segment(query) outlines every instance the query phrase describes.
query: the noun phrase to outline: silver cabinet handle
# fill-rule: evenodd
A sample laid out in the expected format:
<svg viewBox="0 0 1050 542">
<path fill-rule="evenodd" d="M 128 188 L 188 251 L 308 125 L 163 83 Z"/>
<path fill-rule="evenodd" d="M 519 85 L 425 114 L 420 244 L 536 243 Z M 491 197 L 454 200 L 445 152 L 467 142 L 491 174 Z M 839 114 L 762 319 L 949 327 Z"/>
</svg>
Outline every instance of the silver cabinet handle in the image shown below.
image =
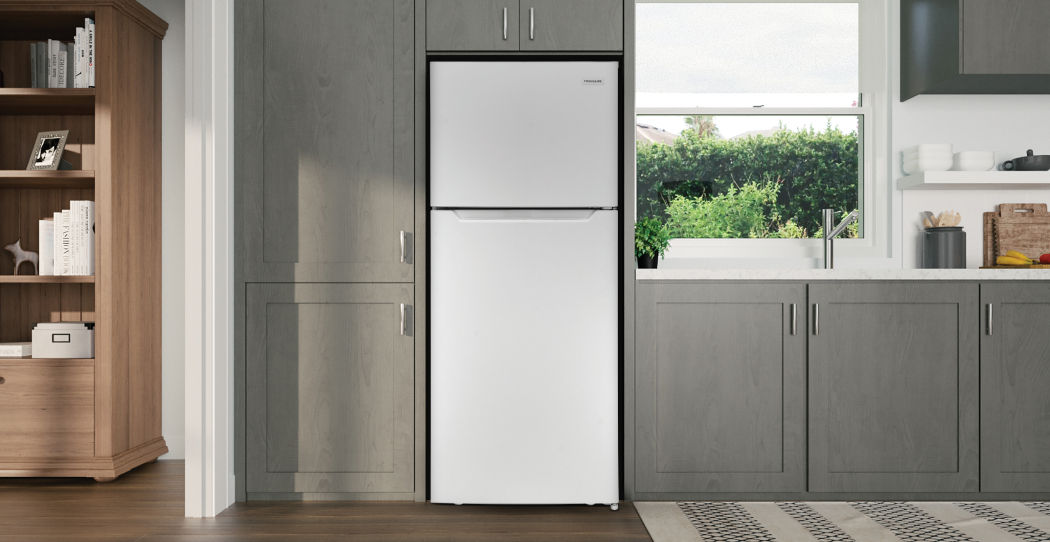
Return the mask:
<svg viewBox="0 0 1050 542">
<path fill-rule="evenodd" d="M 987 334 L 992 336 L 993 332 L 993 304 L 989 303 L 987 306 Z"/>
<path fill-rule="evenodd" d="M 507 9 L 505 6 L 503 9 L 503 39 L 506 40 L 508 39 L 507 30 Z"/>
<path fill-rule="evenodd" d="M 819 304 L 814 304 L 814 336 L 819 335 Z"/>
<path fill-rule="evenodd" d="M 405 310 L 406 306 L 404 303 L 400 303 L 400 308 L 401 321 L 400 328 L 400 333 L 403 337 L 406 332 Z"/>
<path fill-rule="evenodd" d="M 797 313 L 795 304 L 791 304 L 791 335 L 796 335 L 797 331 Z"/>
<path fill-rule="evenodd" d="M 530 8 L 530 40 L 534 40 L 534 8 Z"/>
<path fill-rule="evenodd" d="M 400 262 L 403 263 L 405 262 L 406 253 L 405 250 L 406 246 L 405 239 L 406 236 L 405 231 L 400 231 L 400 243 L 401 249 L 400 258 Z"/>
</svg>

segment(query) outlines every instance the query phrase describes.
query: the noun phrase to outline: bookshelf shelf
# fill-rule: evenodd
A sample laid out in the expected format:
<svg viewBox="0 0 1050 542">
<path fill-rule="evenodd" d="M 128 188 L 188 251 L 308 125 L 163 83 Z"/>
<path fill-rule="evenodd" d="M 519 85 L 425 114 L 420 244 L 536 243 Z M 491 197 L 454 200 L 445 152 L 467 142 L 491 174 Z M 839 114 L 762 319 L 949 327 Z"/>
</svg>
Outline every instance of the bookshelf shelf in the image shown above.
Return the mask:
<svg viewBox="0 0 1050 542">
<path fill-rule="evenodd" d="M 57 368 L 82 366 L 91 367 L 94 365 L 95 359 L 91 358 L 79 359 L 43 358 L 34 358 L 30 357 L 26 358 L 0 357 L 0 367 L 27 364 L 37 367 L 57 367 Z"/>
<path fill-rule="evenodd" d="M 0 88 L 0 115 L 95 115 L 95 88 L 68 88 L 60 89 L 38 88 Z"/>
<path fill-rule="evenodd" d="M 0 188 L 29 188 L 52 189 L 89 189 L 94 188 L 95 174 L 94 170 L 56 171 L 0 170 Z"/>
<path fill-rule="evenodd" d="M 0 284 L 72 284 L 95 283 L 95 276 L 91 275 L 71 276 L 48 276 L 26 275 L 0 275 Z"/>
</svg>

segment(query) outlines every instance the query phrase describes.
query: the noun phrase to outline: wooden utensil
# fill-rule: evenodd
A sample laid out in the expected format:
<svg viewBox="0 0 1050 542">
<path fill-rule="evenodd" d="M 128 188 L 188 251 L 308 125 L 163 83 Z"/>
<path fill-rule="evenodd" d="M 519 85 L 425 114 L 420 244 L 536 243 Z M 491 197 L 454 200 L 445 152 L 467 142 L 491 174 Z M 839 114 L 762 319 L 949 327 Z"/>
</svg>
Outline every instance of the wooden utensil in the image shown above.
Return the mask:
<svg viewBox="0 0 1050 542">
<path fill-rule="evenodd" d="M 939 227 L 956 227 L 961 221 L 961 216 L 957 211 L 952 210 L 942 212 L 937 221 Z"/>
</svg>

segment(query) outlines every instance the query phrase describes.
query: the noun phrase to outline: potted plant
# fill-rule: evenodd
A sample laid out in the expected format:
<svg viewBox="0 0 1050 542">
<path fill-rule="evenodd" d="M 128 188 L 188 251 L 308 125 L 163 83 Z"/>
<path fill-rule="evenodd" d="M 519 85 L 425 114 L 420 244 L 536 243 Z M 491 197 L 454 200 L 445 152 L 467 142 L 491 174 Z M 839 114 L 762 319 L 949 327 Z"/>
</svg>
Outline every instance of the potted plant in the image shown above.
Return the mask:
<svg viewBox="0 0 1050 542">
<path fill-rule="evenodd" d="M 635 232 L 635 255 L 637 259 L 639 268 L 653 269 L 657 268 L 658 260 L 666 251 L 669 245 L 670 236 L 665 226 L 659 219 L 651 218 L 643 218 L 636 223 Z"/>
</svg>

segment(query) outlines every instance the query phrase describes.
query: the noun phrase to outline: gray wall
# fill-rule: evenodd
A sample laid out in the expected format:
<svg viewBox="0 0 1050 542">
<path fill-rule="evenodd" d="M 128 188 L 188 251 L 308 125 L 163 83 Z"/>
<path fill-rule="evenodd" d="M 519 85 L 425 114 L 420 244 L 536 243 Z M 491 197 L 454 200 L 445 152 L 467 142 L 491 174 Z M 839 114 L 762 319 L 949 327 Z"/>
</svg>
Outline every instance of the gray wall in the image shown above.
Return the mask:
<svg viewBox="0 0 1050 542">
<path fill-rule="evenodd" d="M 162 432 L 170 451 L 161 459 L 185 459 L 185 412 L 184 277 L 184 191 L 185 138 L 185 0 L 138 0 L 141 4 L 169 23 L 169 28 L 163 41 L 162 136 L 163 157 L 162 164 L 162 233 L 163 237 L 162 252 L 162 344 L 163 380 Z"/>
</svg>

